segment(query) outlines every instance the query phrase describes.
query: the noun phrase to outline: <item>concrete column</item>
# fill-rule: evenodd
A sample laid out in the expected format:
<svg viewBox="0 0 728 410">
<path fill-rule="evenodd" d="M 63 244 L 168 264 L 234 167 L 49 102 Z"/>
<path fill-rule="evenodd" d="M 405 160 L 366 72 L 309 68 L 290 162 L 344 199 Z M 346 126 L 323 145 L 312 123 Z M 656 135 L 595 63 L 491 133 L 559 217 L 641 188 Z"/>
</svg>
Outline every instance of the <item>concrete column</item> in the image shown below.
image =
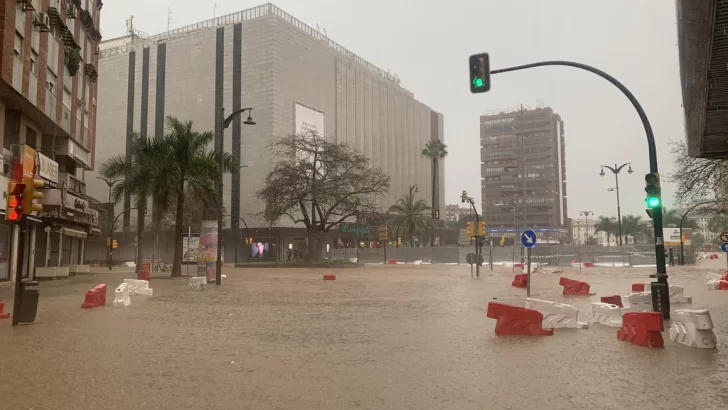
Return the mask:
<svg viewBox="0 0 728 410">
<path fill-rule="evenodd" d="M 36 243 L 36 236 L 37 228 L 34 224 L 29 227 L 30 234 L 29 247 L 28 263 L 27 261 L 28 269 L 27 268 L 28 276 L 29 280 L 34 280 L 35 275 L 34 274 L 35 263 Z"/>
<path fill-rule="evenodd" d="M 59 250 L 57 267 L 61 267 L 62 259 L 62 253 L 63 237 L 63 233 L 64 229 L 62 227 L 59 231 L 59 244 L 58 248 Z"/>
<path fill-rule="evenodd" d="M 81 244 L 80 255 L 79 265 L 83 265 L 84 263 L 85 245 L 85 240 L 87 239 L 83 238 L 85 239 L 80 239 Z"/>
<path fill-rule="evenodd" d="M 51 230 L 50 226 L 45 228 L 46 236 L 46 246 L 45 263 L 45 267 L 48 267 L 50 262 L 50 255 L 51 249 L 50 251 L 51 242 L 51 238 L 50 236 Z"/>
</svg>

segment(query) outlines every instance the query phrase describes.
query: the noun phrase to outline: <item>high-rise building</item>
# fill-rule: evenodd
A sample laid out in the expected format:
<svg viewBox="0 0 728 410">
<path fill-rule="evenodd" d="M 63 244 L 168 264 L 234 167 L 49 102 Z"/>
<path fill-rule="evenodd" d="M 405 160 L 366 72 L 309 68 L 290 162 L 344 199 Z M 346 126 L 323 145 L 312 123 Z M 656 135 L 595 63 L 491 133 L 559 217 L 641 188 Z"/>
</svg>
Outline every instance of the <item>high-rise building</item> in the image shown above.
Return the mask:
<svg viewBox="0 0 728 410">
<path fill-rule="evenodd" d="M 69 265 L 77 266 L 83 263 L 85 241 L 88 236 L 100 233 L 98 211 L 91 209 L 94 201 L 86 193 L 87 172 L 94 167 L 94 151 L 96 144 L 96 96 L 98 72 L 97 48 L 100 40 L 99 22 L 103 2 L 99 0 L 8 0 L 0 2 L 0 33 L 2 44 L 0 48 L 0 139 L 3 149 L 0 170 L 0 185 L 6 198 L 9 180 L 32 176 L 44 181 L 44 187 L 39 189 L 45 197 L 37 201 L 43 205 L 43 211 L 27 218 L 28 226 L 23 243 L 25 259 L 22 267 L 25 273 L 35 270 L 37 277 L 43 276 L 39 269 L 48 267 L 50 263 L 68 276 Z M 8 271 L 10 237 L 8 224 L 0 224 L 0 280 L 10 279 L 14 273 Z M 13 245 L 20 245 L 15 236 Z"/>
<path fill-rule="evenodd" d="M 101 43 L 100 65 L 105 77 L 99 89 L 99 127 L 101 138 L 97 147 L 98 162 L 126 152 L 132 131 L 151 138 L 163 136 L 166 115 L 193 121 L 198 131 L 213 131 L 215 113 L 224 108 L 227 114 L 244 107 L 252 107 L 255 126 L 241 125 L 239 117 L 224 133 L 224 149 L 234 155 L 244 167 L 224 176 L 224 206 L 233 215 L 228 226 L 238 228 L 238 216 L 244 217 L 249 227 L 268 227 L 255 216 L 265 206 L 254 194 L 276 163 L 269 148 L 272 139 L 294 133 L 304 124 L 317 129 L 328 138 L 346 142 L 366 155 L 392 177 L 390 192 L 379 201 L 383 212 L 412 186 L 417 185 L 416 196 L 431 203 L 432 181 L 432 162 L 420 154 L 427 142 L 436 139 L 444 140 L 443 116 L 417 100 L 411 92 L 401 86 L 399 78 L 365 60 L 272 4 L 267 4 L 156 35 L 146 36 L 137 31 L 130 20 L 126 36 Z M 444 161 L 439 162 L 439 200 L 435 207 L 444 204 Z M 106 185 L 96 180 L 92 185 L 93 192 L 102 196 L 107 190 Z M 278 226 L 291 228 L 292 222 L 284 217 Z M 117 213 L 125 209 L 120 202 Z"/>
<path fill-rule="evenodd" d="M 563 119 L 549 107 L 533 109 L 522 109 L 480 116 L 481 138 L 481 158 L 482 208 L 490 232 L 498 236 L 505 233 L 507 237 L 513 237 L 515 232 L 533 228 L 542 239 L 566 240 L 567 199 L 565 169 L 565 144 Z"/>
</svg>

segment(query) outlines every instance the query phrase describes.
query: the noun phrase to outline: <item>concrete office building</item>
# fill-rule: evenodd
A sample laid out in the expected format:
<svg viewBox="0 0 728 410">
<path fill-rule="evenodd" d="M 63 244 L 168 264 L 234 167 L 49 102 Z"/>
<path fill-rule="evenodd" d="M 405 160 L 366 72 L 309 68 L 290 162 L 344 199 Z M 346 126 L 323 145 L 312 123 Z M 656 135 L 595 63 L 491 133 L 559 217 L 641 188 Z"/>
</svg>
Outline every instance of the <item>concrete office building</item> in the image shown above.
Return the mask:
<svg viewBox="0 0 728 410">
<path fill-rule="evenodd" d="M 28 226 L 22 244 L 10 235 L 10 225 L 0 215 L 0 281 L 13 279 L 16 269 L 15 263 L 19 244 L 23 247 L 23 274 L 40 277 L 66 276 L 70 273 L 88 271 L 78 268 L 84 261 L 84 246 L 88 236 L 99 234 L 99 213 L 91 207 L 95 201 L 86 195 L 87 172 L 93 168 L 96 133 L 97 47 L 100 40 L 99 24 L 103 2 L 99 0 L 2 0 L 0 4 L 0 72 L 0 122 L 2 149 L 0 161 L 0 184 L 5 202 L 10 181 L 33 177 L 44 182 L 43 198 L 35 201 L 43 205 L 43 211 L 27 217 Z"/>
<path fill-rule="evenodd" d="M 500 236 L 505 234 L 506 238 L 513 238 L 518 229 L 534 229 L 541 238 L 556 240 L 568 240 L 568 232 L 566 228 L 567 210 L 567 197 L 565 173 L 565 143 L 563 119 L 549 107 L 533 109 L 525 109 L 497 112 L 480 117 L 481 137 L 481 155 L 482 209 L 492 236 Z"/>
<path fill-rule="evenodd" d="M 418 187 L 418 196 L 430 202 L 432 186 L 432 163 L 419 154 L 428 140 L 443 139 L 443 116 L 415 99 L 412 93 L 399 85 L 399 79 L 365 60 L 270 3 L 153 36 L 138 35 L 132 26 L 128 36 L 101 43 L 100 69 L 104 76 L 99 88 L 99 141 L 97 145 L 98 164 L 111 156 L 126 153 L 129 132 L 137 132 L 149 138 L 162 135 L 165 128 L 164 117 L 170 115 L 194 122 L 198 131 L 213 131 L 215 111 L 224 108 L 228 114 L 240 108 L 253 107 L 254 126 L 243 125 L 239 117 L 224 133 L 224 147 L 246 166 L 224 177 L 224 205 L 233 216 L 227 226 L 238 227 L 238 214 L 252 227 L 268 226 L 253 215 L 264 208 L 254 194 L 276 162 L 269 150 L 271 139 L 298 131 L 304 122 L 319 129 L 328 138 L 349 143 L 369 157 L 373 163 L 392 176 L 391 189 L 379 204 L 383 212 L 414 185 Z M 92 194 L 105 196 L 109 188 L 100 180 L 89 183 Z M 444 204 L 444 164 L 441 160 L 439 172 L 439 204 Z M 291 220 L 281 219 L 279 227 L 292 227 Z M 123 211 L 123 204 L 117 204 L 117 212 Z M 216 93 L 216 83 L 222 86 Z"/>
</svg>

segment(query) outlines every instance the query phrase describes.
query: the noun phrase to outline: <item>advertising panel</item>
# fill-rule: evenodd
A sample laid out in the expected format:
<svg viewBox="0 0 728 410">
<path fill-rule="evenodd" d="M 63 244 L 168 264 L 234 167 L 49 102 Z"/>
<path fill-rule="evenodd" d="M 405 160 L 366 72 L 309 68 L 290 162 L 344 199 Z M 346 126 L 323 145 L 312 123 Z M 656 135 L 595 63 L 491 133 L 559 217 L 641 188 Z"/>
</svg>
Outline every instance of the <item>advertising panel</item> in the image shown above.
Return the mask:
<svg viewBox="0 0 728 410">
<path fill-rule="evenodd" d="M 681 241 L 680 232 L 680 228 L 663 228 L 664 244 L 666 246 L 679 246 Z M 692 228 L 683 228 L 683 242 L 684 246 L 692 246 Z"/>
<path fill-rule="evenodd" d="M 294 134 L 305 134 L 314 132 L 323 137 L 326 135 L 324 133 L 325 119 L 324 113 L 305 106 L 298 103 L 294 103 Z"/>
<path fill-rule="evenodd" d="M 198 271 L 197 276 L 206 276 L 208 282 L 215 281 L 215 276 L 217 253 L 217 237 L 218 233 L 216 220 L 203 220 L 199 240 L 199 252 L 197 256 L 197 263 Z"/>
<path fill-rule="evenodd" d="M 46 182 L 47 186 L 54 187 L 54 188 L 58 186 L 58 178 L 59 168 L 58 163 L 49 158 L 41 153 L 37 153 L 37 155 L 39 166 L 39 177 L 43 179 Z"/>
</svg>

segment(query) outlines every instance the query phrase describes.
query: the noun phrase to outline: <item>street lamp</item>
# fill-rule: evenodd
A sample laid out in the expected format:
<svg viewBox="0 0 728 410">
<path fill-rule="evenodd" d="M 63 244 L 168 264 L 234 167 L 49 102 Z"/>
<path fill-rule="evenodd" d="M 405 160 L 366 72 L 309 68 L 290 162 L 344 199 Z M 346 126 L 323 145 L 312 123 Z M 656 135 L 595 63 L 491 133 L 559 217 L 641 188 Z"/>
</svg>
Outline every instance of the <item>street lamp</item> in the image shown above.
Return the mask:
<svg viewBox="0 0 728 410">
<path fill-rule="evenodd" d="M 633 171 L 631 167 L 631 163 L 625 163 L 618 167 L 615 163 L 614 167 L 606 165 L 602 165 L 601 168 L 600 176 L 605 176 L 604 167 L 612 171 L 615 176 L 616 188 L 610 189 L 608 190 L 612 191 L 612 190 L 616 191 L 617 201 L 617 205 L 619 233 L 619 246 L 622 246 L 623 243 L 622 238 L 622 226 L 621 213 L 619 191 L 619 182 L 618 175 L 625 166 L 628 166 L 628 173 L 632 175 Z"/>
<path fill-rule="evenodd" d="M 586 222 L 586 245 L 589 245 L 589 217 L 590 215 L 594 215 L 593 211 L 585 210 L 584 211 L 580 211 L 580 216 L 585 216 Z"/>
<path fill-rule="evenodd" d="M 224 162 L 223 158 L 224 138 L 224 131 L 239 114 L 248 111 L 248 117 L 243 123 L 247 125 L 256 125 L 252 118 L 252 112 L 253 108 L 245 108 L 237 110 L 232 113 L 226 118 L 224 106 L 218 114 L 216 129 L 216 140 L 218 144 L 219 151 L 217 152 L 219 161 L 218 165 L 219 169 L 218 182 L 218 193 L 217 232 L 217 247 L 216 270 L 216 278 L 215 282 L 217 286 L 221 285 L 222 275 L 222 248 L 223 242 L 222 238 L 223 218 L 223 182 Z"/>
<path fill-rule="evenodd" d="M 112 270 L 111 257 L 112 250 L 111 241 L 113 226 L 112 219 L 113 221 L 114 206 L 112 202 L 112 187 L 120 180 L 112 180 L 102 177 L 96 177 L 103 181 L 107 184 L 109 189 L 108 200 L 109 205 L 108 206 L 108 237 L 109 243 L 107 247 L 107 264 L 110 272 Z"/>
</svg>

